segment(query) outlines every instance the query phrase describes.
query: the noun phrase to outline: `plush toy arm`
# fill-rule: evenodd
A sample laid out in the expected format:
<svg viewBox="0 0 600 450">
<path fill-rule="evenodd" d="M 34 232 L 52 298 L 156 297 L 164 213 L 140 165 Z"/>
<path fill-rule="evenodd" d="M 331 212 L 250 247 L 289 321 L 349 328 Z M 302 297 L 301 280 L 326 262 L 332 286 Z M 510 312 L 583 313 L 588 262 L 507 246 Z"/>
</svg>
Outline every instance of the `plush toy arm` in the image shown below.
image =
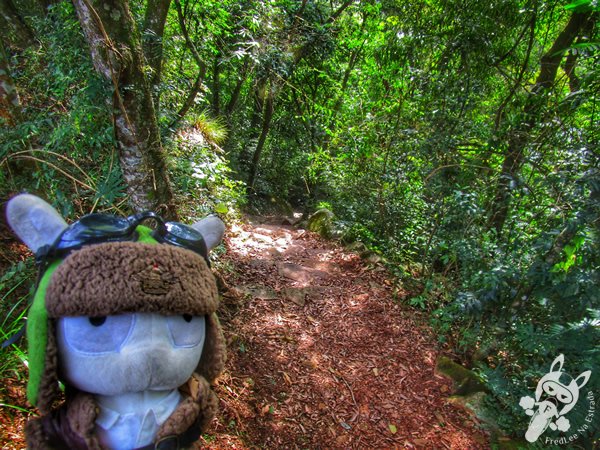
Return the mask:
<svg viewBox="0 0 600 450">
<path fill-rule="evenodd" d="M 185 385 L 180 387 L 180 391 L 185 397 L 174 412 L 164 424 L 160 428 L 156 437 L 157 442 L 167 439 L 171 437 L 178 436 L 179 442 L 190 446 L 201 434 L 215 415 L 218 408 L 218 400 L 215 393 L 211 389 L 207 380 L 195 372 Z"/>
</svg>

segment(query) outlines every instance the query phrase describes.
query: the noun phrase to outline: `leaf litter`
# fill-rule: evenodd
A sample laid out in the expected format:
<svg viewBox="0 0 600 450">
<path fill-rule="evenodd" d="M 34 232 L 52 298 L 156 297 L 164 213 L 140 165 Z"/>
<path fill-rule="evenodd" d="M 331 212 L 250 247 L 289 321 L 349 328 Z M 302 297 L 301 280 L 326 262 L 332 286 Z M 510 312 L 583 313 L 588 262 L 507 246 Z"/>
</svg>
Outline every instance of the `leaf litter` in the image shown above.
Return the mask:
<svg viewBox="0 0 600 450">
<path fill-rule="evenodd" d="M 225 238 L 226 252 L 219 260 L 218 274 L 224 300 L 219 312 L 228 344 L 228 361 L 225 372 L 217 381 L 221 410 L 203 439 L 203 445 L 213 448 L 357 448 L 442 448 L 465 449 L 488 448 L 488 438 L 473 418 L 447 401 L 452 382 L 435 373 L 435 363 L 440 352 L 435 337 L 418 313 L 394 301 L 394 280 L 381 265 L 368 265 L 357 255 L 312 233 L 273 221 L 265 223 L 251 223 L 233 227 Z M 255 292 L 268 292 L 276 295 L 251 295 Z"/>
</svg>

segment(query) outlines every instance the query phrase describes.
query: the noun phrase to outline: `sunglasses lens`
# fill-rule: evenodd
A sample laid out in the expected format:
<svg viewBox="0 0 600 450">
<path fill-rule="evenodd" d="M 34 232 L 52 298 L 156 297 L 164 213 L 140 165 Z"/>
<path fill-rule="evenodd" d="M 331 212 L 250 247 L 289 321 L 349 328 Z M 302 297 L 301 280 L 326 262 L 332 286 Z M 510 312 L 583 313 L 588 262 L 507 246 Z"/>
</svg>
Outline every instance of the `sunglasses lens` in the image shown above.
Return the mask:
<svg viewBox="0 0 600 450">
<path fill-rule="evenodd" d="M 203 240 L 202 235 L 198 231 L 193 228 L 177 222 L 167 222 L 166 227 L 168 233 L 176 237 L 176 238 L 190 241 L 194 241 Z"/>
<path fill-rule="evenodd" d="M 127 234 L 130 225 L 127 219 L 121 218 L 114 216 L 99 214 L 91 214 L 81 218 L 80 220 L 74 223 L 65 231 L 56 247 L 57 250 L 71 248 L 91 241 L 103 239 L 110 239 Z"/>
<path fill-rule="evenodd" d="M 186 248 L 196 252 L 207 259 L 207 249 L 202 234 L 193 228 L 189 226 L 176 222 L 169 222 L 165 224 L 166 226 L 167 234 L 162 238 L 166 241 L 172 244 Z"/>
</svg>

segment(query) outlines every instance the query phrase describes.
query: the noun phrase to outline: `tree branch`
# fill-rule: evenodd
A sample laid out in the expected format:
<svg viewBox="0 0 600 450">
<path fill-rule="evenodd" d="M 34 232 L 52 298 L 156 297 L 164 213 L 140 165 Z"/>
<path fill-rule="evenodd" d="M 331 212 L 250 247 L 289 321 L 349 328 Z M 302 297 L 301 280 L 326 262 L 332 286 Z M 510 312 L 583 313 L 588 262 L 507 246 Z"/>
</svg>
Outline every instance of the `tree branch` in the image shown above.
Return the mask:
<svg viewBox="0 0 600 450">
<path fill-rule="evenodd" d="M 174 119 L 169 125 L 170 129 L 174 128 L 185 116 L 190 109 L 193 105 L 197 94 L 201 91 L 203 82 L 206 72 L 206 67 L 204 66 L 200 68 L 197 78 L 181 108 L 177 113 Z"/>
<path fill-rule="evenodd" d="M 194 59 L 199 67 L 200 68 L 205 65 L 200 56 L 194 44 L 191 40 L 189 34 L 182 9 L 180 0 L 174 0 L 174 2 L 177 13 L 179 25 L 187 45 Z M 206 67 L 204 67 L 204 71 L 206 71 Z"/>
<path fill-rule="evenodd" d="M 342 4 L 328 19 L 325 23 L 326 24 L 330 24 L 334 22 L 344 11 L 346 9 L 353 3 L 353 0 L 348 0 Z"/>
<path fill-rule="evenodd" d="M 575 39 L 587 23 L 591 16 L 591 12 L 585 12 L 583 13 L 573 13 L 568 23 L 556 39 L 550 49 L 541 58 L 541 67 L 533 92 L 536 93 L 549 88 L 553 85 L 559 66 L 565 52 Z"/>
</svg>

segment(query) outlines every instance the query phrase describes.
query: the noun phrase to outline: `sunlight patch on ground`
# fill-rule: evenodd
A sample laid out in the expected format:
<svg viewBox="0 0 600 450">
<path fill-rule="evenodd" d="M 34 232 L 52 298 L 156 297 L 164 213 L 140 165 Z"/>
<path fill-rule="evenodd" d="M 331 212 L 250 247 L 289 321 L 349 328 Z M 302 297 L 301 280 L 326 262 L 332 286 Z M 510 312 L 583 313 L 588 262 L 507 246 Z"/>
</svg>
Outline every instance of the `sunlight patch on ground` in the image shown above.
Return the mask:
<svg viewBox="0 0 600 450">
<path fill-rule="evenodd" d="M 251 233 L 247 232 L 237 225 L 233 225 L 230 230 L 232 237 L 230 242 L 241 255 L 248 256 L 257 251 L 262 253 L 275 251 L 283 254 L 289 247 L 292 241 L 292 235 L 287 232 L 281 233 L 276 233 L 267 228 L 261 227 L 257 228 L 255 233 Z"/>
</svg>

